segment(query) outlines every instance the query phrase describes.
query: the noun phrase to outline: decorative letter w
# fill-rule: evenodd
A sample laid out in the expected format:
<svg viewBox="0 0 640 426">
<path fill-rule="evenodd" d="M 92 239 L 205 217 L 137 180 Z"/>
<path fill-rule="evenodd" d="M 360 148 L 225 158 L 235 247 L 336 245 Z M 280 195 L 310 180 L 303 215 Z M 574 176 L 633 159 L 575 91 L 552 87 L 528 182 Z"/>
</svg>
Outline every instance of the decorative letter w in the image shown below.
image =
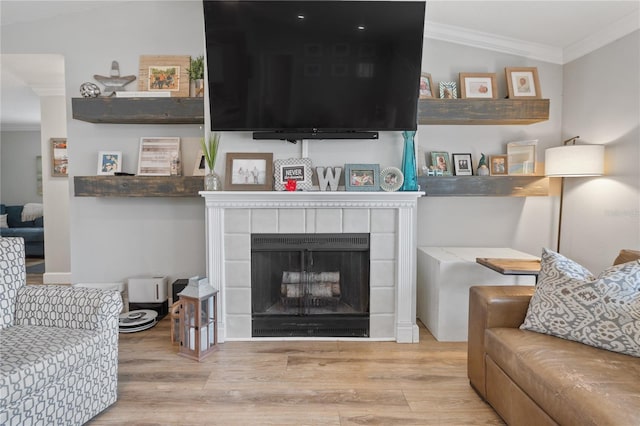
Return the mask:
<svg viewBox="0 0 640 426">
<path fill-rule="evenodd" d="M 338 167 L 335 168 L 335 174 L 331 167 L 326 168 L 326 175 L 325 172 L 325 167 L 316 167 L 316 173 L 318 177 L 318 180 L 320 191 L 326 191 L 328 185 L 331 191 L 337 191 L 339 179 L 340 179 L 342 168 Z"/>
</svg>

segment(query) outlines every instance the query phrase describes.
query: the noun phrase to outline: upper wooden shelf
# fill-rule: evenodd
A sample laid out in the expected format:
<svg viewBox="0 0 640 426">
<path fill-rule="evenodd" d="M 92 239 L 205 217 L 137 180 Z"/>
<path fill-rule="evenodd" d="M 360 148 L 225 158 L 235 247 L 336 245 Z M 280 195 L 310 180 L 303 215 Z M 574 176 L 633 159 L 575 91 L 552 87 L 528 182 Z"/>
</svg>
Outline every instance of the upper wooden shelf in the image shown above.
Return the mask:
<svg viewBox="0 0 640 426">
<path fill-rule="evenodd" d="M 199 197 L 199 191 L 204 190 L 204 176 L 162 176 L 158 177 L 152 176 L 74 176 L 74 195 L 88 197 Z"/>
<path fill-rule="evenodd" d="M 429 176 L 419 176 L 418 181 L 421 191 L 425 192 L 425 196 L 505 196 L 509 197 L 528 196 L 549 196 L 549 178 L 542 176 L 439 176 L 435 177 Z"/>
<path fill-rule="evenodd" d="M 529 99 L 525 100 L 513 99 L 420 99 L 418 103 L 418 124 L 429 125 L 506 125 L 513 124 L 517 125 L 538 123 L 549 119 L 549 99 Z"/>
<path fill-rule="evenodd" d="M 167 97 L 157 98 L 132 98 L 98 97 L 96 98 L 72 98 L 72 104 L 73 118 L 84 121 L 94 123 L 146 124 L 204 124 L 204 98 Z"/>
</svg>

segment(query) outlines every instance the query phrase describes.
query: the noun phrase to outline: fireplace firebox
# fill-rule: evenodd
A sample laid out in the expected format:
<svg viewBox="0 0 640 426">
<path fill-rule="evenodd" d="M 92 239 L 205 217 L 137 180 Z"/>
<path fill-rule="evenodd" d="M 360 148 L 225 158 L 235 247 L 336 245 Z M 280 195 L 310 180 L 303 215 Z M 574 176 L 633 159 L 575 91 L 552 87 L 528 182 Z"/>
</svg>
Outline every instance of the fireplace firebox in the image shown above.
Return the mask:
<svg viewBox="0 0 640 426">
<path fill-rule="evenodd" d="M 370 241 L 369 234 L 252 234 L 251 247 L 252 337 L 369 337 L 369 260 Z"/>
</svg>

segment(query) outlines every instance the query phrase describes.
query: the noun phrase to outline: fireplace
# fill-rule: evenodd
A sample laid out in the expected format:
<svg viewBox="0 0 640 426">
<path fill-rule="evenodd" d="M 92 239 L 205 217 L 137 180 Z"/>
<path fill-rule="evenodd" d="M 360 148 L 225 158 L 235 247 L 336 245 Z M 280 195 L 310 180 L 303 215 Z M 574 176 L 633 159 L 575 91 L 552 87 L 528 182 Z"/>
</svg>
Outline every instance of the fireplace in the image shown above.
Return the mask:
<svg viewBox="0 0 640 426">
<path fill-rule="evenodd" d="M 251 275 L 252 337 L 369 337 L 369 257 L 370 239 L 368 233 L 316 233 L 310 234 L 251 234 Z"/>
<path fill-rule="evenodd" d="M 214 286 L 220 291 L 218 301 L 220 343 L 227 341 L 242 341 L 260 339 L 348 339 L 391 340 L 404 343 L 418 342 L 419 336 L 416 320 L 416 299 L 415 276 L 416 242 L 415 238 L 417 199 L 423 194 L 419 192 L 376 192 L 318 191 L 314 192 L 232 191 L 201 192 L 206 202 L 207 275 Z M 251 236 L 260 233 L 281 234 L 346 234 L 363 233 L 369 235 L 369 250 L 368 337 L 323 337 L 312 335 L 285 337 L 253 337 Z M 327 300 L 317 300 L 308 303 L 324 304 L 326 309 L 331 308 Z M 276 281 L 281 284 L 282 276 Z M 341 296 L 346 291 L 341 288 Z"/>
</svg>

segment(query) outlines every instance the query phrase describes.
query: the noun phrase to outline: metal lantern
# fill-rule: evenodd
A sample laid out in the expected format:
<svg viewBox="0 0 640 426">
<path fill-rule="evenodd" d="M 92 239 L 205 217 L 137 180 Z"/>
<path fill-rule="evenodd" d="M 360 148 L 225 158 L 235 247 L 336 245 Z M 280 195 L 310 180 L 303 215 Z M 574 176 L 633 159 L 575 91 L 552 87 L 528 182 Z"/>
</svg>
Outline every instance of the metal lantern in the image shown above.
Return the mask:
<svg viewBox="0 0 640 426">
<path fill-rule="evenodd" d="M 179 293 L 181 306 L 180 311 L 180 342 L 179 355 L 199 361 L 215 351 L 217 342 L 217 323 L 216 300 L 218 291 L 211 286 L 206 278 L 193 277 L 189 279 L 189 284 Z"/>
</svg>

